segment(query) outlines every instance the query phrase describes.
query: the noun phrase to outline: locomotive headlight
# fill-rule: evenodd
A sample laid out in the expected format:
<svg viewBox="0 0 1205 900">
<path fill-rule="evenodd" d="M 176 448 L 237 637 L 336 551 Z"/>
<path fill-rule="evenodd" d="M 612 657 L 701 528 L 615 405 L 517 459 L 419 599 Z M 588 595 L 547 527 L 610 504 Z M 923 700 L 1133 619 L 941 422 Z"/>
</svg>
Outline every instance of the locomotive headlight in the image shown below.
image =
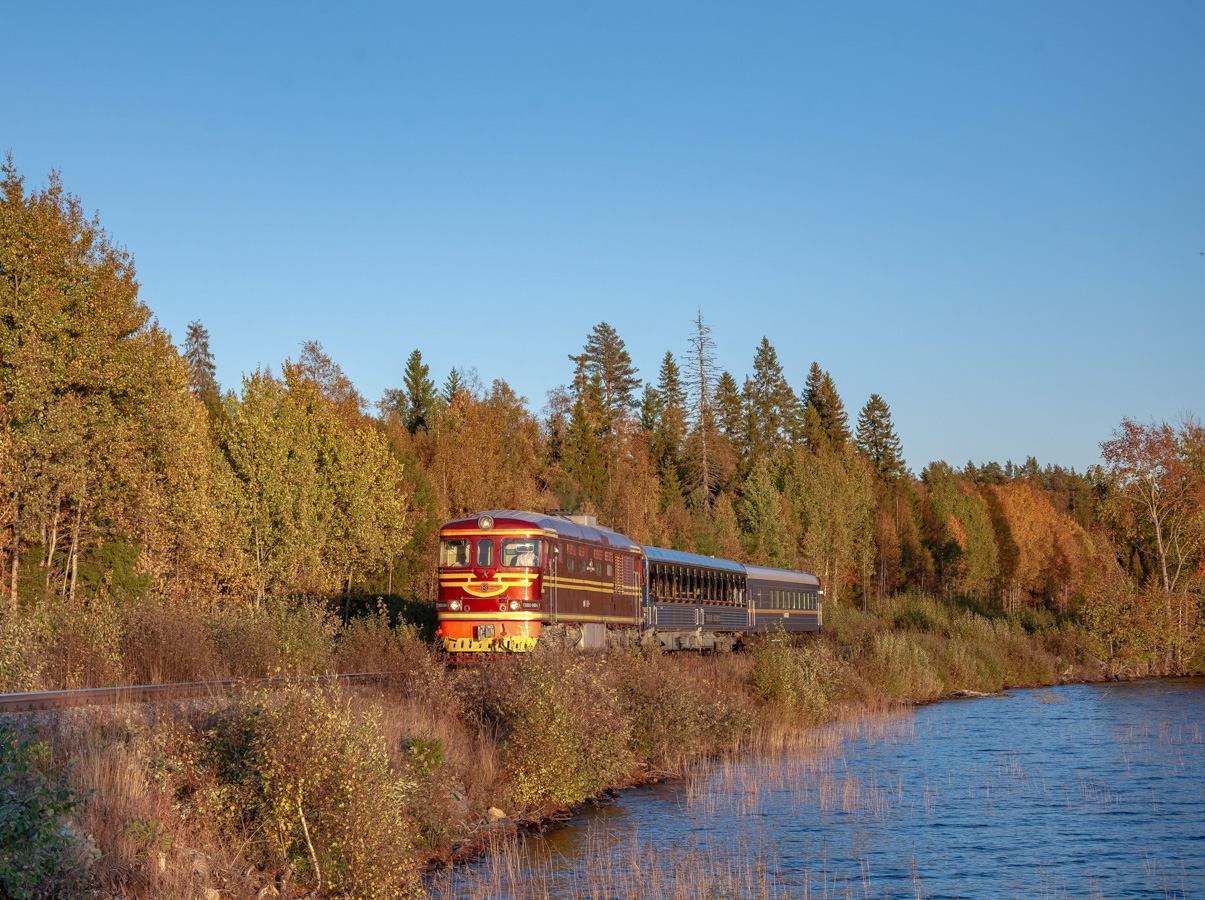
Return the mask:
<svg viewBox="0 0 1205 900">
<path fill-rule="evenodd" d="M 449 604 L 449 608 L 453 611 L 458 611 L 462 608 L 462 604 L 460 600 L 451 600 Z"/>
<path fill-rule="evenodd" d="M 520 607 L 520 601 L 516 600 L 510 600 L 509 606 L 512 611 L 517 611 Z"/>
</svg>

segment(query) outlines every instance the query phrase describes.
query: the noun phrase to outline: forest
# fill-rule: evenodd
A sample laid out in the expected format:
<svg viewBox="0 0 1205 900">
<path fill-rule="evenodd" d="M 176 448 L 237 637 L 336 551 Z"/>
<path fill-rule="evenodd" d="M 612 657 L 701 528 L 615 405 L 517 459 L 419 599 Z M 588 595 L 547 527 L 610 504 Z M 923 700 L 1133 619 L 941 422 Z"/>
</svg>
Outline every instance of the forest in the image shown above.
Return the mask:
<svg viewBox="0 0 1205 900">
<path fill-rule="evenodd" d="M 418 348 L 409 354 L 398 385 L 373 404 L 314 340 L 293 358 L 245 376 L 238 386 L 219 385 L 206 327 L 195 320 L 178 346 L 141 301 L 133 258 L 51 173 L 45 187 L 31 190 L 9 156 L 0 188 L 0 577 L 5 619 L 53 632 L 70 612 L 153 603 L 256 610 L 268 603 L 321 602 L 345 614 L 376 596 L 432 600 L 438 526 L 449 518 L 480 510 L 512 508 L 585 512 L 642 543 L 816 572 L 831 603 L 864 605 L 908 588 L 1010 612 L 1038 606 L 1083 623 L 1102 658 L 1142 656 L 1179 664 L 1201 650 L 1205 575 L 1205 428 L 1190 414 L 1175 422 L 1124 420 L 1100 439 L 1102 463 L 1084 472 L 1038 461 L 908 465 L 886 400 L 876 392 L 852 415 L 828 372 L 814 362 L 802 387 L 787 384 L 776 348 L 765 338 L 754 348 L 748 374 L 718 370 L 714 337 L 702 313 L 683 325 L 682 347 L 667 349 L 656 373 L 637 370 L 617 329 L 604 321 L 563 348 L 572 364 L 572 382 L 552 389 L 539 411 L 500 379 L 484 385 L 473 369 L 453 369 L 438 385 Z"/>
</svg>

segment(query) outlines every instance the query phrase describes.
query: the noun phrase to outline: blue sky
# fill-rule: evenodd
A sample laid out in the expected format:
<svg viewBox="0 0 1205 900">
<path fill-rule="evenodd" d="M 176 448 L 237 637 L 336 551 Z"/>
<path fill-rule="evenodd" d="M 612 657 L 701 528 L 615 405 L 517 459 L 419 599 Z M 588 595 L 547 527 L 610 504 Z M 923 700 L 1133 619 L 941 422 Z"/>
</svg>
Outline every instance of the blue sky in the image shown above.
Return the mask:
<svg viewBox="0 0 1205 900">
<path fill-rule="evenodd" d="M 179 341 L 194 318 L 206 324 L 225 387 L 261 365 L 274 366 L 317 338 L 371 402 L 401 382 L 406 356 L 417 346 L 440 383 L 453 365 L 507 381 L 539 410 L 594 324 L 605 319 L 620 332 L 643 376 L 654 378 L 664 351 L 683 352 L 696 308 L 712 326 L 721 365 L 743 380 L 760 337 L 768 335 L 797 390 L 813 360 L 832 373 L 852 418 L 872 391 L 888 400 L 910 465 L 1027 457 L 1086 468 L 1121 416 L 1168 418 L 1205 410 L 1205 51 L 1205 3 L 634 4 L 582 2 L 378 4 L 9 4 L 4 12 L 9 86 L 0 120 L 0 144 L 34 185 L 52 168 L 136 257 L 144 300 Z"/>
</svg>

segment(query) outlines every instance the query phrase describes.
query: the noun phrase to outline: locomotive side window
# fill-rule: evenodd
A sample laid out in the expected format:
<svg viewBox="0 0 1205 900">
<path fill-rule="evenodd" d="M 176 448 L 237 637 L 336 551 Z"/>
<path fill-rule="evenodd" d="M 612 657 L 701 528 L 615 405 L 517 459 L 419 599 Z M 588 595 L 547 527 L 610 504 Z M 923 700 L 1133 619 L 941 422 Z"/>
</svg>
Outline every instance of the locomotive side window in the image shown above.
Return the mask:
<svg viewBox="0 0 1205 900">
<path fill-rule="evenodd" d="M 494 549 L 494 541 L 490 538 L 482 538 L 477 540 L 476 565 L 479 567 L 488 567 L 493 565 Z"/>
<path fill-rule="evenodd" d="M 470 541 L 466 538 L 441 541 L 440 565 L 446 567 L 467 567 L 470 562 Z"/>
<path fill-rule="evenodd" d="M 576 557 L 572 555 L 566 557 L 566 567 L 568 572 L 571 573 L 575 572 L 576 566 Z"/>
<path fill-rule="evenodd" d="M 508 567 L 535 567 L 539 565 L 540 544 L 534 539 L 506 539 L 501 542 L 500 559 L 502 565 Z"/>
</svg>

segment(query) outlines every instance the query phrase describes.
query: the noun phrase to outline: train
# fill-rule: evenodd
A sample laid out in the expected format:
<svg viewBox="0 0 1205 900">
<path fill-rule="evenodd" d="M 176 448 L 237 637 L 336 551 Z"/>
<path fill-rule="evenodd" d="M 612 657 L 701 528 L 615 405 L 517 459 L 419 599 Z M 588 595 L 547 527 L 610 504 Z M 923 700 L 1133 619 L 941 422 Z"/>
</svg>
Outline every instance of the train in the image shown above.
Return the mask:
<svg viewBox="0 0 1205 900">
<path fill-rule="evenodd" d="M 672 651 L 687 650 L 720 652 L 738 650 L 752 634 L 772 632 L 794 637 L 823 630 L 822 590 L 819 578 L 812 573 L 743 564 L 730 560 L 638 544 L 621 533 L 599 525 L 593 516 L 502 510 L 472 515 L 445 523 L 440 529 L 436 639 L 452 659 L 470 659 L 485 654 L 524 654 L 541 647 L 596 649 L 642 645 Z"/>
</svg>

